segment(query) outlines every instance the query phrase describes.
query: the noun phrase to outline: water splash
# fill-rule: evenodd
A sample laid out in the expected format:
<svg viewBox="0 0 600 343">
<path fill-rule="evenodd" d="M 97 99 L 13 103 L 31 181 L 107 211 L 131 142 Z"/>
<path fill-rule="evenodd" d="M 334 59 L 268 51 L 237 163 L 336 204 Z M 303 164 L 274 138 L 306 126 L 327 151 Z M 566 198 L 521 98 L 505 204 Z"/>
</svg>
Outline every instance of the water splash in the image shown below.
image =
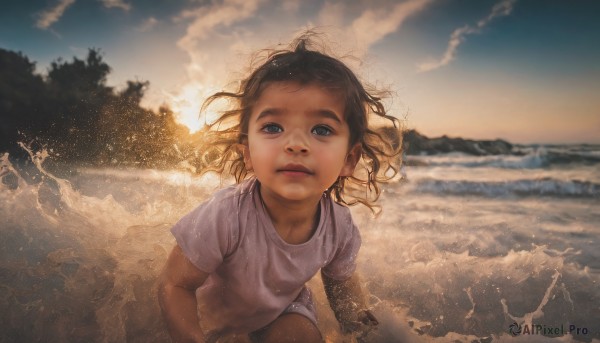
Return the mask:
<svg viewBox="0 0 600 343">
<path fill-rule="evenodd" d="M 389 185 L 382 196 L 383 214 L 376 220 L 360 208 L 352 208 L 354 217 L 362 232 L 363 242 L 359 264 L 365 287 L 370 290 L 372 307 L 381 324 L 379 329 L 362 338 L 341 336 L 318 277 L 310 281 L 317 304 L 321 328 L 328 342 L 356 341 L 379 342 L 483 342 L 513 340 L 507 329 L 512 322 L 541 321 L 550 324 L 572 323 L 593 328 L 600 306 L 597 236 L 600 205 L 592 199 L 519 198 L 518 202 L 513 199 L 434 195 Z M 0 333 L 0 341 L 168 341 L 156 301 L 155 280 L 174 242 L 169 232 L 171 225 L 205 198 L 220 182 L 214 178 L 199 178 L 187 173 L 155 170 L 80 169 L 68 181 L 54 176 L 43 168 L 48 153 L 28 151 L 30 158 L 43 177 L 40 183 L 28 184 L 5 153 L 0 160 L 0 236 L 0 309 L 0 319 L 7 328 Z M 545 337 L 531 339 L 589 341 L 600 337 L 595 331 L 589 336 Z M 473 173 L 461 177 L 478 177 Z M 236 341 L 230 337 L 222 342 Z"/>
<path fill-rule="evenodd" d="M 158 187 L 156 198 L 147 200 L 142 207 L 132 210 L 131 202 L 146 191 L 142 190 L 130 199 L 114 199 L 112 190 L 105 194 L 106 188 L 123 188 L 124 182 L 97 183 L 97 178 L 91 174 L 93 188 L 82 187 L 86 192 L 76 189 L 86 183 L 84 175 L 76 176 L 74 183 L 55 177 L 44 169 L 43 164 L 48 155 L 45 151 L 34 153 L 23 145 L 37 169 L 43 176 L 38 184 L 28 184 L 4 154 L 2 160 L 2 183 L 0 187 L 0 216 L 3 220 L 0 230 L 2 238 L 0 245 L 0 308 L 11 310 L 1 311 L 0 318 L 9 327 L 0 334 L 0 341 L 156 341 L 167 340 L 155 295 L 155 281 L 173 244 L 169 231 L 172 223 L 192 208 L 206 192 L 206 187 L 189 192 L 187 184 L 170 184 Z M 185 200 L 177 201 L 168 198 L 167 194 L 177 194 L 183 191 L 186 195 Z M 136 171 L 142 178 L 148 172 Z M 8 176 L 17 181 L 4 182 Z M 92 188 L 100 190 L 93 195 Z"/>
<path fill-rule="evenodd" d="M 535 310 L 531 312 L 527 313 L 521 317 L 517 317 L 510 314 L 506 300 L 507 299 L 502 298 L 501 301 L 504 313 L 509 317 L 516 322 L 524 324 L 530 326 L 533 324 L 533 320 L 543 317 L 544 313 L 543 310 L 544 306 L 549 302 L 550 295 L 553 291 L 560 274 L 557 270 L 552 277 L 551 283 L 544 294 L 544 296 L 539 304 Z M 570 305 L 573 305 L 572 300 Z"/>
</svg>

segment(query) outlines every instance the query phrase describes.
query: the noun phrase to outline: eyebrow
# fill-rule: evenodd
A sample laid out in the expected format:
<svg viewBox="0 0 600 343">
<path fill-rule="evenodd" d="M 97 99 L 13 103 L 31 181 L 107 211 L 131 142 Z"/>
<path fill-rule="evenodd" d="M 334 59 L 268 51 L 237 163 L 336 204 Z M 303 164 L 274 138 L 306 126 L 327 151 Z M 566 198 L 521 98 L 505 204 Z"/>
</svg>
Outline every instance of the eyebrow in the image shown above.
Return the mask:
<svg viewBox="0 0 600 343">
<path fill-rule="evenodd" d="M 319 109 L 314 111 L 310 111 L 310 114 L 330 119 L 335 121 L 341 124 L 342 122 L 338 116 L 335 112 L 327 109 Z M 256 120 L 257 121 L 263 118 L 270 116 L 281 116 L 284 112 L 283 110 L 276 108 L 267 108 L 260 113 Z"/>
</svg>

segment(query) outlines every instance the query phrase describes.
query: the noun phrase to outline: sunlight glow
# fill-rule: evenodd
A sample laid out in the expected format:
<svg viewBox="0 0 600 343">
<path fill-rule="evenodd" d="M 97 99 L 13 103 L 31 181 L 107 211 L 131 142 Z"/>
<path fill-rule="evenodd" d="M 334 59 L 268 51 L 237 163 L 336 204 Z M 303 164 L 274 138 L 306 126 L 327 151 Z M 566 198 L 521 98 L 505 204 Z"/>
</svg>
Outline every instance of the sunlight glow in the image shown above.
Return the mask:
<svg viewBox="0 0 600 343">
<path fill-rule="evenodd" d="M 201 108 L 203 103 L 207 97 L 217 92 L 217 88 L 196 83 L 189 83 L 183 87 L 179 94 L 171 96 L 170 105 L 176 115 L 176 119 L 179 123 L 188 127 L 191 133 L 199 131 L 205 124 L 214 122 L 218 117 L 218 111 L 210 109 L 204 113 L 200 113 Z"/>
</svg>

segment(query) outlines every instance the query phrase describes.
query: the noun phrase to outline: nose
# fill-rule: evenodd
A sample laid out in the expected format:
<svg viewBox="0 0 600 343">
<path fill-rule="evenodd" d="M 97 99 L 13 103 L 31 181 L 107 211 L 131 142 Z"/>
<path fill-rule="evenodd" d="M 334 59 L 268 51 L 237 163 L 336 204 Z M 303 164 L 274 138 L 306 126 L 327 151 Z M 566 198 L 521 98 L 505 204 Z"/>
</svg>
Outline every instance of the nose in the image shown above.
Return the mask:
<svg viewBox="0 0 600 343">
<path fill-rule="evenodd" d="M 289 153 L 302 153 L 304 154 L 309 152 L 309 147 L 306 139 L 301 133 L 297 132 L 291 132 L 285 145 L 285 151 Z"/>
</svg>

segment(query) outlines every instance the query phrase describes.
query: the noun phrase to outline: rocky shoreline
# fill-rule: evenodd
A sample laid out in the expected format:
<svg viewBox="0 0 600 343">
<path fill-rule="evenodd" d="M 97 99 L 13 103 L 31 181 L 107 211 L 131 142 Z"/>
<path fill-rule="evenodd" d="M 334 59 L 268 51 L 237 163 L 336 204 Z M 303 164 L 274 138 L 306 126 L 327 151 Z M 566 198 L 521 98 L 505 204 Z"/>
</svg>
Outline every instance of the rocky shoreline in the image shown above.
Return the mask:
<svg viewBox="0 0 600 343">
<path fill-rule="evenodd" d="M 459 152 L 476 156 L 495 155 L 522 155 L 522 152 L 512 144 L 504 140 L 499 139 L 493 140 L 475 140 L 459 138 L 452 138 L 445 135 L 440 137 L 430 138 L 421 134 L 415 130 L 406 130 L 403 134 L 403 146 L 405 155 L 431 155 L 455 152 Z"/>
</svg>

